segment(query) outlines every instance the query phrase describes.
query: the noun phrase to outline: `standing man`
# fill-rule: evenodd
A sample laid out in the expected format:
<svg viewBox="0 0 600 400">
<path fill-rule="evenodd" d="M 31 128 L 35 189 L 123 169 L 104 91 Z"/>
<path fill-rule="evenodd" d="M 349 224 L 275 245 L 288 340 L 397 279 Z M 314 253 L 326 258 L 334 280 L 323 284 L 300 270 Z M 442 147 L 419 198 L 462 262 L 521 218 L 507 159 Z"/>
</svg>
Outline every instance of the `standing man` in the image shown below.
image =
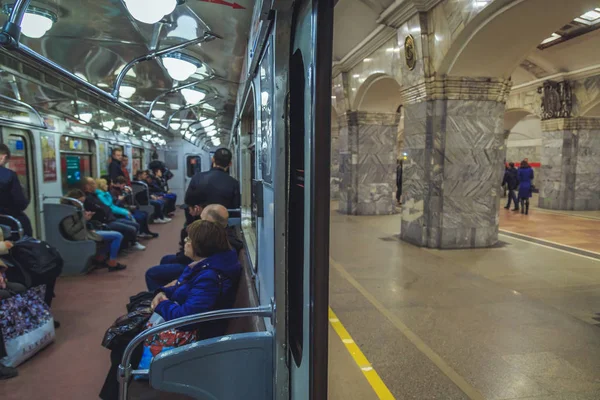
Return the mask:
<svg viewBox="0 0 600 400">
<path fill-rule="evenodd" d="M 212 159 L 212 170 L 205 172 L 201 172 L 194 175 L 186 192 L 186 199 L 185 203 L 188 204 L 187 198 L 190 193 L 198 189 L 206 194 L 208 204 L 219 204 L 223 206 L 227 209 L 239 209 L 241 204 L 240 187 L 239 182 L 234 178 L 229 175 L 228 171 L 232 164 L 232 154 L 230 150 L 226 148 L 220 148 L 215 153 Z"/>
<path fill-rule="evenodd" d="M 128 164 L 129 160 L 127 155 L 122 155 L 121 166 L 121 170 L 124 177 L 126 181 L 126 186 L 131 186 L 131 182 L 130 175 L 128 169 Z M 110 179 L 114 181 L 112 178 Z"/>
<path fill-rule="evenodd" d="M 504 177 L 503 181 L 502 186 L 506 185 L 508 192 L 508 202 L 504 209 L 509 209 L 512 200 L 514 203 L 514 207 L 513 211 L 519 211 L 519 204 L 515 192 L 519 185 L 518 171 L 515 167 L 513 162 L 509 162 L 509 167 L 505 171 Z"/>
<path fill-rule="evenodd" d="M 0 194 L 0 214 L 10 215 L 20 221 L 25 235 L 29 236 L 33 236 L 33 232 L 31 223 L 24 210 L 28 207 L 29 203 L 24 194 L 17 175 L 15 172 L 7 168 L 11 155 L 8 145 L 0 144 Z"/>
<path fill-rule="evenodd" d="M 121 163 L 123 156 L 122 150 L 119 148 L 113 148 L 112 150 L 111 161 L 109 165 L 109 176 L 111 181 L 115 181 L 118 176 L 124 176 Z"/>
</svg>

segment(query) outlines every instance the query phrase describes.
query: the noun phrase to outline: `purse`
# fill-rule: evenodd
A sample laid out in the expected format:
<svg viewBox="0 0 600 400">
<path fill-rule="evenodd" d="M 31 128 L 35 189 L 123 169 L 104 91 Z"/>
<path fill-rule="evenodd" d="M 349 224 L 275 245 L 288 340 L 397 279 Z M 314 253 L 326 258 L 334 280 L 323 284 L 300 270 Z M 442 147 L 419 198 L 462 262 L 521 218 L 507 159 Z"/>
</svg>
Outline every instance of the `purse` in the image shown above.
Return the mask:
<svg viewBox="0 0 600 400">
<path fill-rule="evenodd" d="M 0 326 L 7 355 L 0 360 L 5 366 L 16 367 L 36 354 L 55 340 L 54 320 L 49 308 L 44 301 L 45 291 L 45 286 L 37 286 L 25 292 L 0 301 Z"/>
</svg>

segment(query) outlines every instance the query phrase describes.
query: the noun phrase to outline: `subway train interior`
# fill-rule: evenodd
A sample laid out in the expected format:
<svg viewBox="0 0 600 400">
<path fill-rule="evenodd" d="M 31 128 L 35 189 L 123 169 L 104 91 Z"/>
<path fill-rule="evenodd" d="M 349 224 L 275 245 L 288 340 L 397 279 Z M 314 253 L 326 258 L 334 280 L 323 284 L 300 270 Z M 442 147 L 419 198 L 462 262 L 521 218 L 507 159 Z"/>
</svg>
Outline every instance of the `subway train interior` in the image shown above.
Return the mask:
<svg viewBox="0 0 600 400">
<path fill-rule="evenodd" d="M 587 0 L 0 0 L 0 400 L 293 399 L 600 400 L 600 2 Z"/>
</svg>

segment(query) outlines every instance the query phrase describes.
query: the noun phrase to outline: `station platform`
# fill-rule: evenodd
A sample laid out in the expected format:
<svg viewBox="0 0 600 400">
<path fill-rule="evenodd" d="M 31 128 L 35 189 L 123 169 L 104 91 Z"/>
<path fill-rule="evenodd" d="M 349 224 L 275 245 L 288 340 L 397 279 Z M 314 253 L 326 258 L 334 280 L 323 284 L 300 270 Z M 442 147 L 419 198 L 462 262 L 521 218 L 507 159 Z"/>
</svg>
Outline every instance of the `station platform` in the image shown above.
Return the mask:
<svg viewBox="0 0 600 400">
<path fill-rule="evenodd" d="M 528 217 L 501 209 L 501 242 L 496 248 L 471 250 L 435 250 L 419 248 L 399 240 L 400 215 L 369 217 L 347 216 L 331 211 L 331 253 L 330 306 L 395 399 L 465 399 L 590 400 L 600 398 L 600 330 L 595 319 L 600 311 L 600 259 L 579 251 L 579 247 L 589 247 L 582 236 L 578 242 L 563 240 L 585 234 L 599 236 L 600 221 L 569 213 L 551 214 L 532 208 Z M 564 242 L 562 247 L 549 242 Z M 524 237 L 512 237 L 516 233 Z"/>
</svg>

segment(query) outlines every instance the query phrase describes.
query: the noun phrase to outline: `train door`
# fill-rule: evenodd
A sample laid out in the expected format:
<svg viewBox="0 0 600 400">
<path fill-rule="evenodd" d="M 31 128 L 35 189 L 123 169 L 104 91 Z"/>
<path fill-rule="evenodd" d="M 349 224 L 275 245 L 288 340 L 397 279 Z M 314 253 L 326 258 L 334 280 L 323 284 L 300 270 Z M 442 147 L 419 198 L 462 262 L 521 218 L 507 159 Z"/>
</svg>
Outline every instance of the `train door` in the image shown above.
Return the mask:
<svg viewBox="0 0 600 400">
<path fill-rule="evenodd" d="M 295 7 L 292 25 L 292 42 L 289 67 L 288 140 L 287 150 L 289 167 L 288 188 L 287 282 L 290 361 L 290 394 L 292 399 L 326 399 L 328 392 L 328 296 L 329 274 L 329 205 L 331 74 L 333 31 L 333 1 L 313 0 L 299 2 Z"/>
<path fill-rule="evenodd" d="M 185 154 L 186 166 L 186 170 L 184 186 L 184 191 L 187 190 L 193 176 L 197 173 L 202 172 L 202 158 L 200 154 Z"/>
<path fill-rule="evenodd" d="M 34 236 L 39 238 L 38 225 L 38 219 L 37 190 L 35 182 L 34 153 L 33 141 L 29 132 L 23 130 L 5 127 L 2 127 L 2 142 L 8 146 L 11 152 L 11 156 L 8 167 L 16 172 L 26 197 L 30 201 L 25 213 L 31 222 Z"/>
</svg>

